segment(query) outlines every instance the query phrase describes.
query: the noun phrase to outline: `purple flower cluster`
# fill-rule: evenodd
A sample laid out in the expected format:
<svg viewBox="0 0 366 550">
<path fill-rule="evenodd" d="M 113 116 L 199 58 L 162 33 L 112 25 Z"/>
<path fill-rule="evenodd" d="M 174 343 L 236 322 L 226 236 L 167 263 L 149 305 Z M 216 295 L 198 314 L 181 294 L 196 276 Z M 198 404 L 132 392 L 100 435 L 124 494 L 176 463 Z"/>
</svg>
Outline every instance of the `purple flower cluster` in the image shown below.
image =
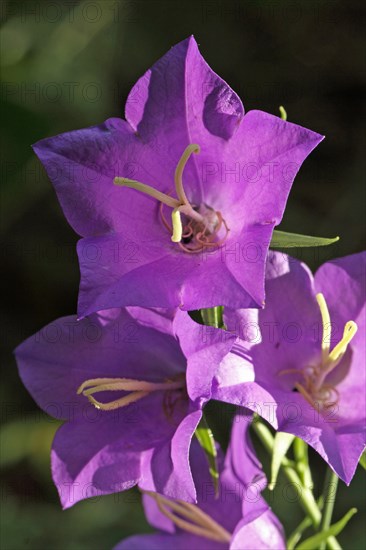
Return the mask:
<svg viewBox="0 0 366 550">
<path fill-rule="evenodd" d="M 33 147 L 51 179 L 67 219 L 82 238 L 78 244 L 81 278 L 78 315 L 61 318 L 21 344 L 15 352 L 22 380 L 40 407 L 65 422 L 56 433 L 51 452 L 52 473 L 64 509 L 87 497 L 121 491 L 137 486 L 142 491 L 146 517 L 158 533 L 133 537 L 118 544 L 117 549 L 256 548 L 286 548 L 282 526 L 260 495 L 266 481 L 249 439 L 248 428 L 253 410 L 278 430 L 296 435 L 313 447 L 345 483 L 350 482 L 365 444 L 365 252 L 324 264 L 313 277 L 306 265 L 281 253 L 267 252 L 274 227 L 280 223 L 295 175 L 308 154 L 322 139 L 321 135 L 258 110 L 245 113 L 239 97 L 204 61 L 192 37 L 172 48 L 133 87 L 126 103 L 126 120 L 111 118 L 101 125 L 42 140 Z M 210 477 L 206 456 L 194 436 L 207 402 L 212 399 L 238 406 L 226 458 L 218 447 L 218 493 Z M 225 330 L 193 322 L 188 311 L 224 305 Z M 53 329 L 58 338 L 47 338 Z"/>
</svg>

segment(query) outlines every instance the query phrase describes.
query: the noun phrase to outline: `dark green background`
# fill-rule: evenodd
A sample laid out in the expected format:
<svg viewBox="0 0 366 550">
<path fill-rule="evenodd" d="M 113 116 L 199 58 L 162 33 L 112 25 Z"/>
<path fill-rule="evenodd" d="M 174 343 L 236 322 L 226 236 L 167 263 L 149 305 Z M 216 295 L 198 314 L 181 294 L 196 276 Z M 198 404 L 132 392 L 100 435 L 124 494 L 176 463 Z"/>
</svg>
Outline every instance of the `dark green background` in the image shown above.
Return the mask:
<svg viewBox="0 0 366 550">
<path fill-rule="evenodd" d="M 2 2 L 2 86 L 1 91 L 2 123 L 2 263 L 5 273 L 2 279 L 2 343 L 5 357 L 2 363 L 1 403 L 1 522 L 1 549 L 10 550 L 50 548 L 61 549 L 106 549 L 125 536 L 148 529 L 135 492 L 88 501 L 62 513 L 49 473 L 49 450 L 56 423 L 41 414 L 20 383 L 11 351 L 19 342 L 56 317 L 75 312 L 79 275 L 75 252 L 77 238 L 64 219 L 51 186 L 29 145 L 44 137 L 98 123 L 111 116 L 121 116 L 128 91 L 139 76 L 174 44 L 193 33 L 208 63 L 239 93 L 247 110 L 255 108 L 277 114 L 280 103 L 286 107 L 289 119 L 328 136 L 309 158 L 296 179 L 282 226 L 286 230 L 324 236 L 341 235 L 340 242 L 330 248 L 297 253 L 314 267 L 329 258 L 357 252 L 364 246 L 365 197 L 364 184 L 364 141 L 361 98 L 365 88 L 364 45 L 361 31 L 365 14 L 362 2 L 316 1 L 168 1 L 156 0 L 109 2 Z M 341 482 L 334 516 L 337 520 L 352 504 L 361 507 L 365 496 L 365 474 L 359 470 L 349 489 Z M 365 547 L 363 520 L 359 512 L 340 539 L 348 550 Z M 297 505 L 286 502 L 278 492 L 273 506 L 290 531 L 302 516 Z M 314 476 L 320 483 L 324 475 L 324 464 L 312 453 Z M 227 423 L 215 421 L 215 434 L 223 441 L 227 440 Z"/>
</svg>

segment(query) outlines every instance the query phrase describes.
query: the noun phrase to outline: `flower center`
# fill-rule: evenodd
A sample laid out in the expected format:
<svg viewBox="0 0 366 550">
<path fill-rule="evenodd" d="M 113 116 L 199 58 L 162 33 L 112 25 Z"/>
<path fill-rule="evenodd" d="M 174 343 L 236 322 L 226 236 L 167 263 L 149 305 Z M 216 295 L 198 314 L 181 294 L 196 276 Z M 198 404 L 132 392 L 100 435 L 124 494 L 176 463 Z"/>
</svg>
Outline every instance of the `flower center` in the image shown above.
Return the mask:
<svg viewBox="0 0 366 550">
<path fill-rule="evenodd" d="M 77 390 L 77 394 L 82 394 L 98 409 L 109 411 L 124 407 L 145 397 L 151 393 L 158 391 L 168 391 L 186 388 L 185 377 L 180 376 L 173 380 L 169 380 L 159 383 L 137 380 L 126 378 L 101 378 L 89 379 L 82 383 Z M 128 394 L 116 400 L 105 403 L 96 400 L 92 395 L 99 392 L 108 392 L 110 391 L 123 391 L 128 392 Z"/>
<path fill-rule="evenodd" d="M 219 542 L 229 543 L 231 539 L 231 534 L 208 515 L 200 509 L 197 505 L 178 500 L 174 501 L 154 492 L 146 491 L 142 492 L 154 498 L 161 513 L 171 520 L 176 526 L 185 531 L 193 534 L 197 536 L 205 537 L 207 539 Z"/>
<path fill-rule="evenodd" d="M 326 382 L 326 378 L 339 364 L 358 329 L 357 324 L 353 321 L 349 321 L 345 324 L 342 338 L 338 344 L 330 351 L 331 330 L 331 324 L 329 311 L 323 293 L 318 293 L 316 297 L 320 310 L 322 319 L 322 341 L 321 360 L 318 365 L 308 367 L 301 372 L 305 383 L 296 383 L 295 387 L 314 408 L 319 408 L 324 409 L 336 404 L 339 398 L 339 393 L 334 385 Z M 300 372 L 295 369 L 287 369 L 280 372 L 280 375 Z"/>
<path fill-rule="evenodd" d="M 200 152 L 200 147 L 196 144 L 189 144 L 183 153 L 176 167 L 174 181 L 177 198 L 161 192 L 150 186 L 131 179 L 119 177 L 114 177 L 114 184 L 135 189 L 152 197 L 160 202 L 160 215 L 163 223 L 171 235 L 172 242 L 179 244 L 180 248 L 189 253 L 199 252 L 205 248 L 218 247 L 226 240 L 229 230 L 222 214 L 205 205 L 192 205 L 187 198 L 184 188 L 182 178 L 184 169 L 190 156 Z M 163 210 L 164 206 L 171 208 L 171 224 L 167 221 Z M 182 222 L 182 215 L 185 220 Z"/>
</svg>

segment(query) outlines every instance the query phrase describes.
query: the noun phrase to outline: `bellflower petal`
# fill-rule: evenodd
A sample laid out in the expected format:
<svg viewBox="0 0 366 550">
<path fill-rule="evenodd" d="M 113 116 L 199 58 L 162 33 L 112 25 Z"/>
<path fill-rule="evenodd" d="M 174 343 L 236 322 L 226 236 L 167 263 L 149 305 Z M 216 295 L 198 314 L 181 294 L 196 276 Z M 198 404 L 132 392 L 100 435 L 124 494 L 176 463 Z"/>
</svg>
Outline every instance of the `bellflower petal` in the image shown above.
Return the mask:
<svg viewBox="0 0 366 550">
<path fill-rule="evenodd" d="M 316 450 L 345 483 L 350 483 L 365 445 L 365 405 L 366 401 L 365 358 L 365 293 L 366 253 L 357 254 L 329 262 L 323 265 L 313 277 L 307 267 L 300 262 L 280 253 L 270 253 L 267 264 L 267 297 L 265 310 L 249 310 L 225 311 L 225 322 L 229 330 L 236 332 L 240 339 L 232 349 L 229 356 L 236 355 L 235 365 L 239 373 L 231 385 L 219 383 L 212 393 L 212 397 L 245 406 L 256 411 L 275 428 L 295 435 L 303 439 Z M 342 338 L 344 326 L 350 321 L 355 322 L 358 327 L 356 334 L 344 348 L 339 360 L 332 366 L 329 355 Z M 320 308 L 316 294 L 323 293 L 330 315 L 331 335 L 329 339 L 329 327 L 324 327 Z M 261 338 L 252 338 L 251 326 L 256 316 Z M 251 370 L 254 378 L 246 384 L 240 377 Z M 218 380 L 225 380 L 225 361 L 219 368 Z M 330 345 L 324 360 L 322 348 L 329 340 Z M 321 375 L 327 365 L 331 369 L 326 375 Z"/>
<path fill-rule="evenodd" d="M 209 400 L 211 396 L 211 386 L 221 363 L 232 348 L 236 340 L 236 336 L 227 332 L 203 325 L 192 323 L 189 317 L 185 313 L 178 311 L 175 317 L 174 324 L 174 329 L 182 350 L 187 360 L 187 390 L 192 401 L 203 399 Z"/>
<path fill-rule="evenodd" d="M 237 340 L 236 336 L 219 329 L 204 327 L 194 322 L 186 312 L 132 307 L 126 309 L 104 310 L 80 321 L 74 316 L 61 318 L 45 327 L 18 347 L 15 352 L 21 378 L 38 405 L 51 415 L 68 422 L 59 428 L 52 446 L 52 473 L 64 507 L 69 507 L 82 498 L 124 490 L 138 484 L 141 489 L 162 493 L 173 498 L 179 497 L 191 502 L 196 500 L 196 489 L 188 460 L 191 441 L 202 414 L 202 408 L 210 397 L 211 389 L 220 365 Z"/>
<path fill-rule="evenodd" d="M 265 261 L 274 226 L 280 222 L 294 178 L 301 164 L 322 138 L 319 134 L 260 111 L 245 113 L 241 101 L 235 93 L 207 64 L 201 55 L 194 38 L 190 37 L 175 46 L 143 75 L 132 89 L 126 104 L 126 121 L 114 118 L 100 125 L 42 140 L 33 147 L 48 172 L 68 221 L 84 239 L 78 245 L 81 279 L 78 311 L 80 318 L 106 308 L 133 306 L 178 308 L 189 310 L 222 305 L 232 308 L 263 307 Z M 175 213 L 177 228 L 171 227 L 171 208 L 179 208 Z M 155 189 L 150 197 L 141 183 Z M 183 162 L 181 156 L 190 146 L 194 146 Z M 155 197 L 157 192 L 165 193 L 165 199 Z M 181 169 L 181 177 L 175 176 L 178 165 Z"/>
<path fill-rule="evenodd" d="M 274 549 L 279 550 L 285 550 L 286 546 L 283 529 L 275 515 L 271 511 L 267 511 L 252 521 L 244 519 L 239 523 L 235 530 L 230 546 L 230 550 L 242 550 L 246 548 L 254 548 L 257 550 Z M 249 541 L 250 546 L 247 545 Z"/>
</svg>

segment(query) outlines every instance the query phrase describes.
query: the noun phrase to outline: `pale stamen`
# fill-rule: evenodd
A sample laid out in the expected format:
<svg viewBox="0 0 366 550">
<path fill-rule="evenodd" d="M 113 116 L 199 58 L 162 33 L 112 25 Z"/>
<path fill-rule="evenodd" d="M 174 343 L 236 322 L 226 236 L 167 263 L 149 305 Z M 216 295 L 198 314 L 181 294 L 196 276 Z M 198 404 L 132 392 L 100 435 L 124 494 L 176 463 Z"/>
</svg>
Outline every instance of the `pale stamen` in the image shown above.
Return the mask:
<svg viewBox="0 0 366 550">
<path fill-rule="evenodd" d="M 180 500 L 174 501 L 162 496 L 162 495 L 148 491 L 142 491 L 146 494 L 152 497 L 156 502 L 160 511 L 176 525 L 181 529 L 198 536 L 204 537 L 211 540 L 228 543 L 231 539 L 231 534 L 197 506 Z"/>
<path fill-rule="evenodd" d="M 323 293 L 317 293 L 316 298 L 320 309 L 322 320 L 322 363 L 324 363 L 329 355 L 331 334 L 331 324 L 329 311 Z M 327 335 L 327 330 L 330 332 Z"/>
<path fill-rule="evenodd" d="M 168 381 L 160 383 L 149 382 L 125 378 L 97 378 L 84 381 L 77 390 L 77 394 L 83 394 L 97 408 L 102 410 L 109 411 L 126 406 L 133 402 L 137 401 L 153 392 L 180 389 L 185 387 L 185 380 Z M 131 393 L 116 400 L 106 403 L 98 402 L 92 394 L 105 391 L 125 391 Z"/>
<path fill-rule="evenodd" d="M 171 238 L 172 242 L 174 242 L 178 243 L 181 241 L 183 232 L 183 228 L 180 215 L 179 208 L 174 208 L 172 214 L 172 220 L 173 232 Z"/>
<path fill-rule="evenodd" d="M 197 211 L 190 203 L 185 192 L 182 179 L 184 170 L 189 159 L 192 154 L 198 154 L 201 148 L 196 144 L 191 144 L 186 147 L 176 167 L 174 179 L 177 199 L 172 197 L 168 194 L 158 191 L 153 187 L 132 179 L 120 177 L 114 177 L 114 184 L 125 187 L 137 190 L 154 198 L 160 202 L 161 206 L 165 205 L 173 209 L 172 215 L 172 228 L 170 229 L 160 208 L 164 224 L 172 233 L 171 240 L 176 243 L 180 243 L 184 236 L 184 232 L 181 217 L 181 213 L 204 227 L 207 222 L 204 216 Z M 215 224 L 205 228 L 205 232 L 215 235 L 218 231 Z M 199 250 L 206 246 L 220 246 L 221 242 L 207 244 L 205 240 L 201 240 Z M 220 213 L 216 214 L 222 217 Z"/>
<path fill-rule="evenodd" d="M 279 372 L 280 375 L 299 373 L 302 375 L 305 381 L 305 386 L 299 383 L 295 383 L 295 387 L 311 405 L 315 408 L 316 401 L 320 401 L 326 407 L 330 405 L 330 400 L 334 394 L 337 401 L 340 393 L 330 384 L 325 384 L 325 380 L 329 373 L 335 369 L 339 364 L 358 329 L 357 324 L 353 321 L 349 321 L 345 324 L 343 336 L 339 343 L 330 351 L 331 324 L 329 311 L 323 293 L 318 293 L 316 297 L 321 312 L 323 329 L 322 332 L 322 356 L 320 364 L 300 371 L 296 369 L 286 369 Z"/>
</svg>

